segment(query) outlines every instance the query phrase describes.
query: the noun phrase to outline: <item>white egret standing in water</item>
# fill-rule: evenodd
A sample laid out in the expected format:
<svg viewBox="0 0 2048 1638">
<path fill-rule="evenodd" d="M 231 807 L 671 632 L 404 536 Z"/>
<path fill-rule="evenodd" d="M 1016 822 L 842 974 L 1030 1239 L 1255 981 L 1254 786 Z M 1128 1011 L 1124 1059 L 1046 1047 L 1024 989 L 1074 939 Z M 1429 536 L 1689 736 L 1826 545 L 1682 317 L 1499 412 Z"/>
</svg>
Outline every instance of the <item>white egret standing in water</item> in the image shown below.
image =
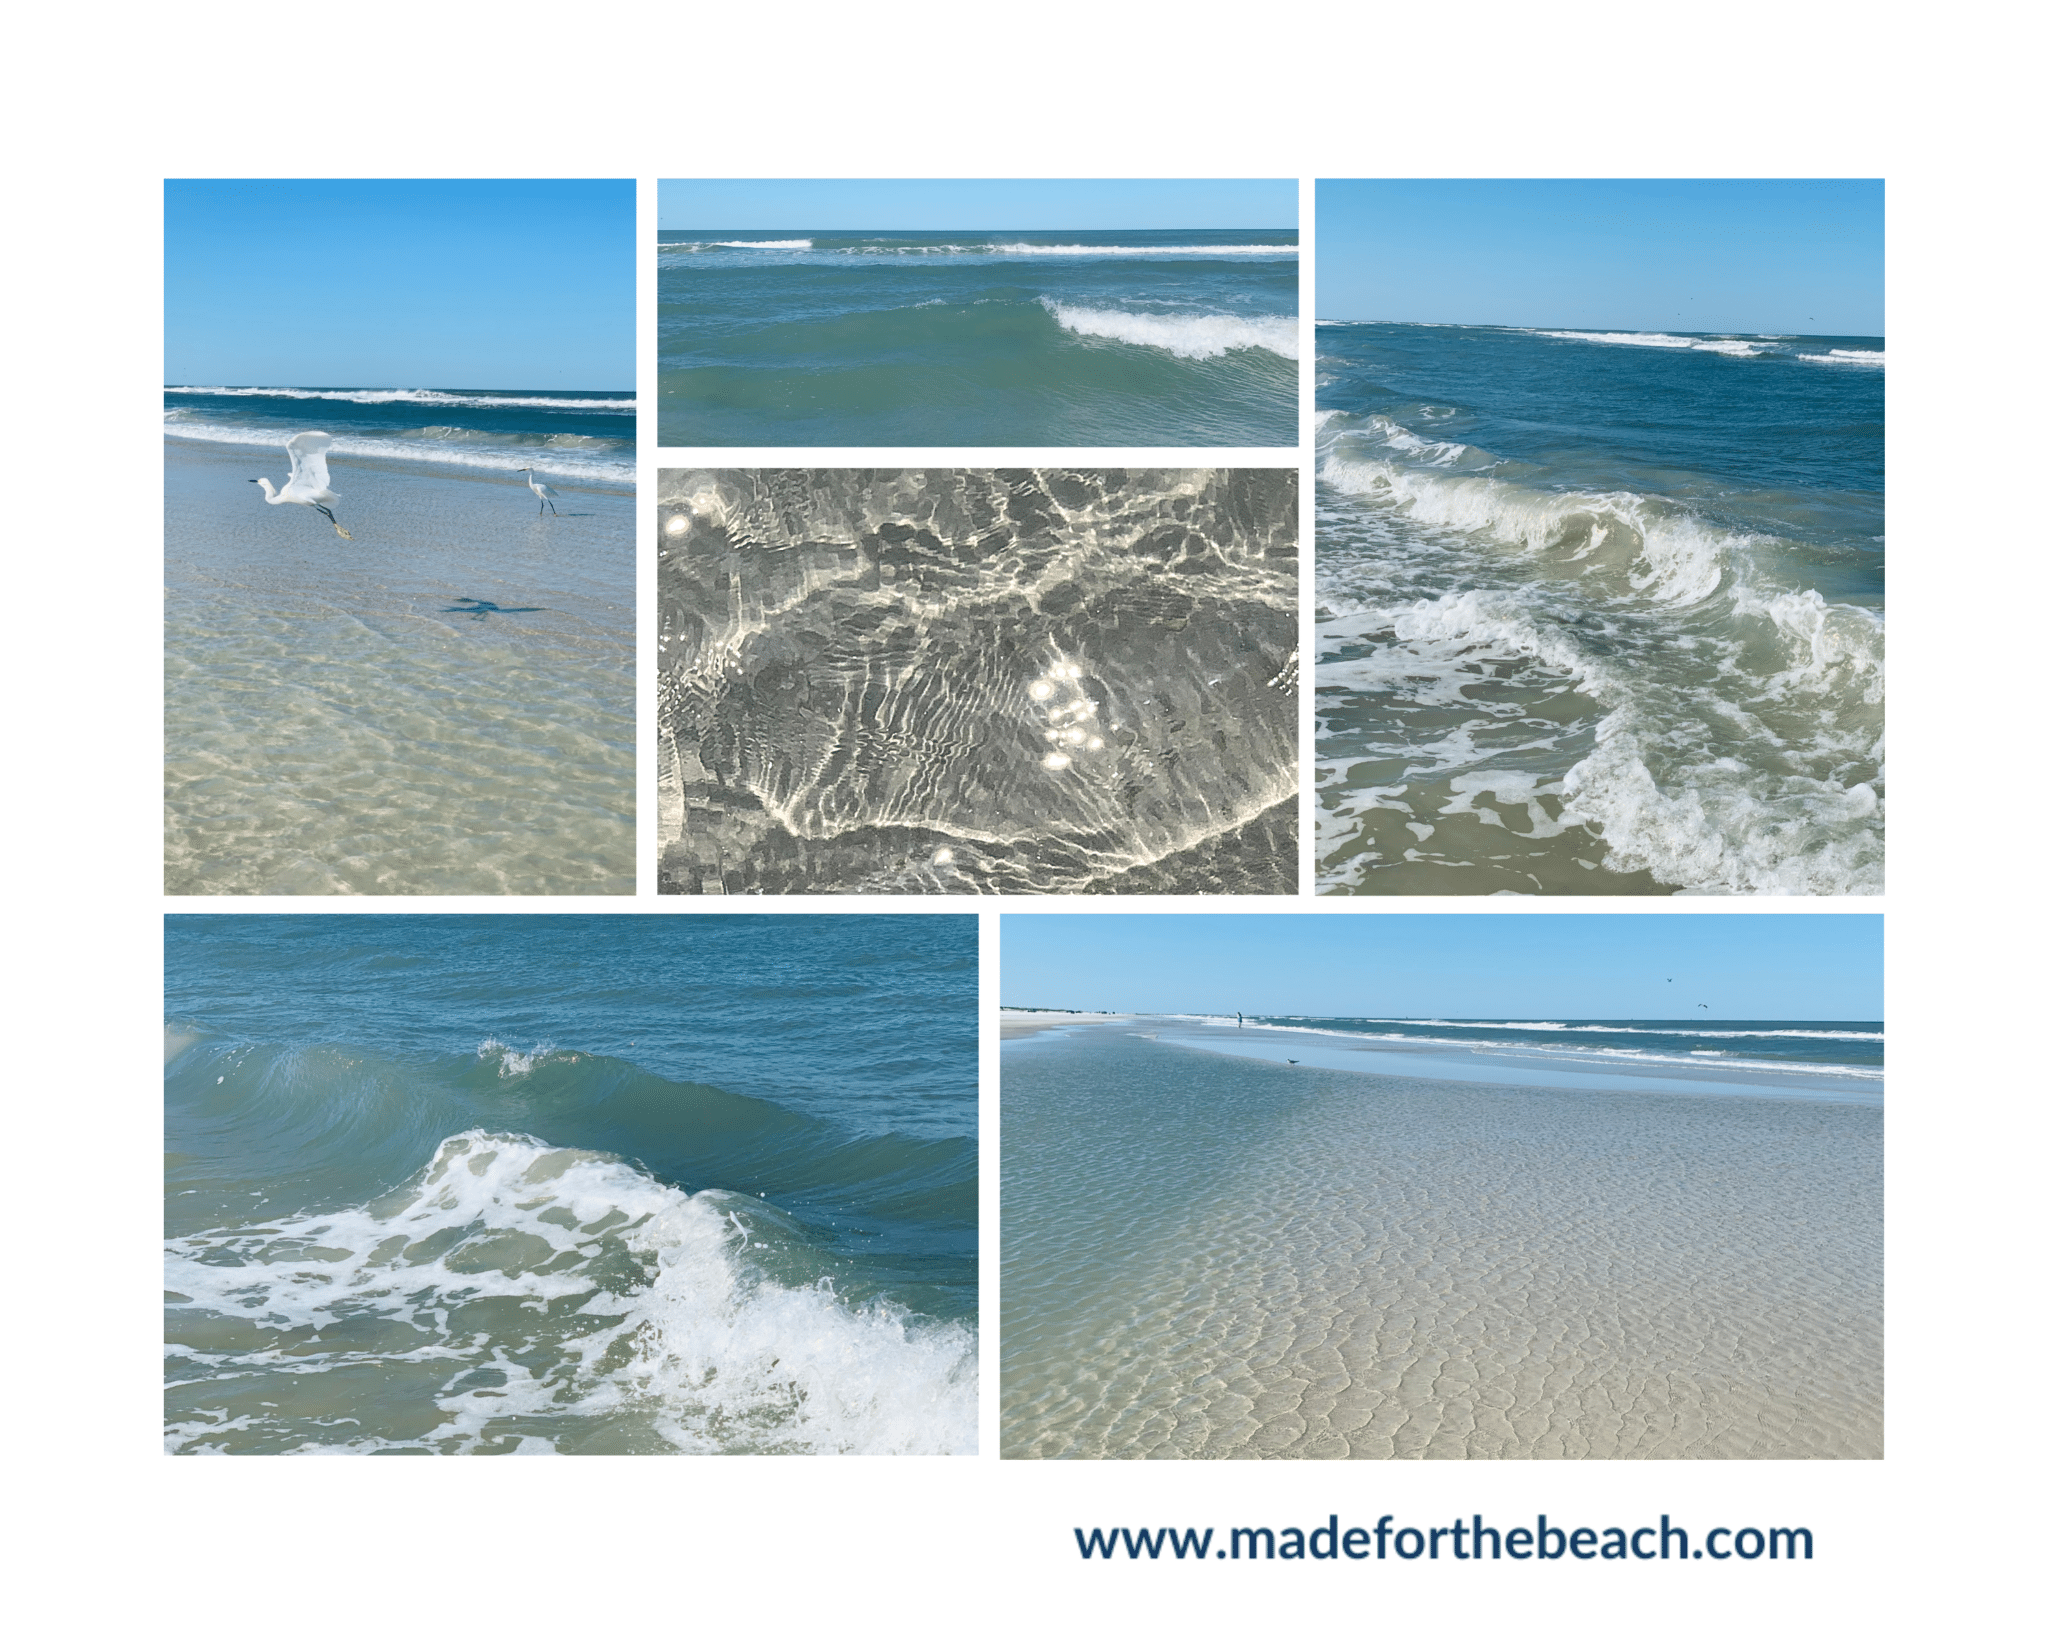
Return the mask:
<svg viewBox="0 0 2048 1638">
<path fill-rule="evenodd" d="M 248 480 L 261 487 L 269 505 L 287 503 L 308 505 L 326 517 L 341 538 L 352 539 L 350 533 L 338 523 L 327 503 L 339 499 L 329 486 L 326 453 L 334 440 L 324 432 L 310 431 L 294 435 L 285 444 L 291 463 L 291 474 L 282 490 L 275 490 L 267 477 Z"/>
<path fill-rule="evenodd" d="M 539 481 L 532 469 L 518 469 L 528 477 L 528 486 L 540 500 L 545 511 L 554 511 L 553 502 L 554 491 L 547 485 Z"/>
</svg>

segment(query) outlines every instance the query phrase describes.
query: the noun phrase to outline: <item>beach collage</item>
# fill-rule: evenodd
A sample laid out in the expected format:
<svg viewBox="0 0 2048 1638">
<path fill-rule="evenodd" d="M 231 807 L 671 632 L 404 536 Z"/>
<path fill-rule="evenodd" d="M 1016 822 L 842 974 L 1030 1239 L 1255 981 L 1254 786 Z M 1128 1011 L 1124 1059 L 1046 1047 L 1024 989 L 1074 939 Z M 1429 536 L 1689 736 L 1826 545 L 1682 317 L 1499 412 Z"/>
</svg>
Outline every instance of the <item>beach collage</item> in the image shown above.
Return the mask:
<svg viewBox="0 0 2048 1638">
<path fill-rule="evenodd" d="M 1885 1457 L 1885 184 L 1879 180 L 726 179 L 171 180 L 163 185 L 163 1449 L 171 1455 L 943 1456 L 996 1491 L 1113 1460 L 1755 1464 L 1869 1462 Z M 1424 1535 L 1304 1529 L 1074 1531 L 1068 1557 L 1416 1559 Z M 1755 1521 L 1678 1539 L 1679 1558 L 1794 1559 L 1801 1535 L 1758 1488 Z M 1572 1557 L 1650 1557 L 1617 1528 Z M 1394 1466 L 1347 1492 L 1394 1495 Z"/>
</svg>

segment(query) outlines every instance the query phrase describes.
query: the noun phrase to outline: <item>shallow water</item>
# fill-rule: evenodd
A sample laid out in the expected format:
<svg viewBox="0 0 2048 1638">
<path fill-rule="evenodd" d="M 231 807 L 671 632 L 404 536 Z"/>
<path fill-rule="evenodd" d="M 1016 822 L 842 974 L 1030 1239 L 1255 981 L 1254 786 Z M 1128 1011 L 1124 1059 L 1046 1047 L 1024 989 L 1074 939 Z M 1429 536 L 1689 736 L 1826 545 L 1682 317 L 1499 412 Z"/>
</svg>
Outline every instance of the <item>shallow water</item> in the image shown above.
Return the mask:
<svg viewBox="0 0 2048 1638">
<path fill-rule="evenodd" d="M 1595 1458 L 1874 1457 L 1882 1454 L 1881 1111 L 1844 1101 L 1483 1086 L 1248 1061 L 1147 1039 L 1160 1021 L 1034 1035 L 1003 1046 L 1002 1452 L 1007 1457 Z"/>
<path fill-rule="evenodd" d="M 1300 331 L 1297 313 L 1298 256 L 1292 231 L 1014 232 L 963 234 L 663 231 L 660 237 L 660 442 L 688 446 L 1271 446 L 1295 442 Z"/>
<path fill-rule="evenodd" d="M 633 879 L 633 498 L 622 490 L 560 484 L 557 516 L 538 517 L 523 479 L 335 456 L 330 465 L 344 541 L 309 507 L 267 505 L 248 477 L 285 475 L 281 450 L 167 444 L 166 601 L 166 891 L 175 894 L 630 893 Z"/>
<path fill-rule="evenodd" d="M 1296 478 L 1288 471 L 674 471 L 661 484 L 660 866 L 663 892 L 1292 892 L 1295 886 Z"/>
<path fill-rule="evenodd" d="M 1869 338 L 1616 337 L 1443 326 L 1350 324 L 1318 326 L 1318 696 L 1319 883 L 1323 891 L 1385 893 L 1875 893 L 1883 888 L 1883 353 Z"/>
<path fill-rule="evenodd" d="M 971 1451 L 976 1427 L 976 929 L 962 917 L 207 917 L 167 919 L 166 1139 L 167 1439 L 177 1452 L 808 1452 Z"/>
</svg>

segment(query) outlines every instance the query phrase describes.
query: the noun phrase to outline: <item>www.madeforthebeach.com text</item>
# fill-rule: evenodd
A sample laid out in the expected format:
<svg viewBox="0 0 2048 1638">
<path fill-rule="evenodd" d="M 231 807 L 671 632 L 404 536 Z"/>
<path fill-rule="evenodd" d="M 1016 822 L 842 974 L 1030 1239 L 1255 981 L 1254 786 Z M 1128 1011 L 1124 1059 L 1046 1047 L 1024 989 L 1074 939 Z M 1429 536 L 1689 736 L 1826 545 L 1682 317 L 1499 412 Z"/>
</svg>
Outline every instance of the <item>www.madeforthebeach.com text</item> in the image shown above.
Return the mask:
<svg viewBox="0 0 2048 1638">
<path fill-rule="evenodd" d="M 1559 1526 L 1540 1513 L 1533 1525 L 1491 1526 L 1478 1513 L 1449 1525 L 1403 1526 L 1389 1513 L 1370 1526 L 1341 1528 L 1336 1514 L 1315 1528 L 1231 1527 L 1226 1542 L 1215 1527 L 1188 1529 L 1072 1528 L 1082 1559 L 1174 1560 L 1486 1560 L 1581 1561 L 1812 1560 L 1814 1536 L 1808 1527 L 1714 1526 L 1696 1536 L 1664 1515 L 1657 1523 L 1635 1527 Z"/>
</svg>

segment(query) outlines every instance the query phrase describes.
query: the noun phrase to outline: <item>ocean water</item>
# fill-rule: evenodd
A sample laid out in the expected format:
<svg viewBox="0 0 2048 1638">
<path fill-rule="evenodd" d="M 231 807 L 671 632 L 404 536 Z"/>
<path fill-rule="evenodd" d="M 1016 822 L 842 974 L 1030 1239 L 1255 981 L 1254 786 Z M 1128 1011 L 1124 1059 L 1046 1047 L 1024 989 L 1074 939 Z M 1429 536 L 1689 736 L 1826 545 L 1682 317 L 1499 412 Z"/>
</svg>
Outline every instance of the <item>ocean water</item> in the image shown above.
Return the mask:
<svg viewBox="0 0 2048 1638">
<path fill-rule="evenodd" d="M 1182 1020 L 1143 1020 L 1038 1033 L 1002 1045 L 1002 1455 L 1022 1458 L 1587 1459 L 1876 1457 L 1882 1454 L 1882 1109 L 1858 1093 L 1784 1098 L 1762 1090 L 1631 1091 L 1632 1073 L 1615 1069 L 1602 1086 L 1493 1083 L 1411 1074 L 1406 1049 L 1350 1055 L 1367 1073 L 1241 1057 L 1177 1042 Z M 1305 1059 L 1307 1035 L 1277 1036 Z"/>
<path fill-rule="evenodd" d="M 165 388 L 166 436 L 189 442 L 280 447 L 291 434 L 316 428 L 333 434 L 336 454 L 443 465 L 501 474 L 523 487 L 516 469 L 535 467 L 546 481 L 630 489 L 635 480 L 636 397 L 632 391 L 521 390 L 397 387 L 287 387 L 178 385 Z"/>
<path fill-rule="evenodd" d="M 166 923 L 166 1438 L 173 1452 L 798 1453 L 972 1451 L 976 1427 L 977 927 L 962 917 L 649 916 L 171 916 Z"/>
<path fill-rule="evenodd" d="M 1337 893 L 1875 893 L 1883 891 L 1884 356 L 1881 338 L 1653 335 L 1366 323 L 1317 326 L 1319 887 Z"/>
<path fill-rule="evenodd" d="M 1710 1019 L 1703 1013 L 1698 1019 L 1562 1020 L 1383 1019 L 1288 1016 L 1183 1015 L 1177 1039 L 1213 1050 L 1235 1050 L 1283 1062 L 1292 1056 L 1328 1067 L 1372 1068 L 1397 1053 L 1406 1073 L 1512 1081 L 1518 1078 L 1593 1088 L 1614 1084 L 1607 1077 L 1683 1077 L 1686 1085 L 1708 1080 L 1746 1088 L 1862 1098 L 1881 1096 L 1884 1064 L 1884 1026 L 1875 1021 Z"/>
<path fill-rule="evenodd" d="M 659 820 L 661 891 L 678 893 L 1294 893 L 1296 884 L 1297 479 L 1291 471 L 673 471 L 664 472 L 660 494 Z"/>
<path fill-rule="evenodd" d="M 1296 236 L 1292 230 L 841 234 L 794 229 L 774 232 L 661 231 L 659 253 L 659 441 L 668 446 L 1272 446 L 1296 442 L 1299 339 Z"/>
<path fill-rule="evenodd" d="M 267 504 L 250 478 L 285 479 L 289 462 L 278 444 L 167 437 L 165 545 L 165 888 L 172 894 L 630 894 L 634 875 L 634 501 L 630 481 L 559 478 L 555 510 L 542 515 L 523 478 L 471 459 L 418 461 L 342 452 L 352 442 L 337 430 L 329 475 L 346 541 L 308 506 Z"/>
</svg>

